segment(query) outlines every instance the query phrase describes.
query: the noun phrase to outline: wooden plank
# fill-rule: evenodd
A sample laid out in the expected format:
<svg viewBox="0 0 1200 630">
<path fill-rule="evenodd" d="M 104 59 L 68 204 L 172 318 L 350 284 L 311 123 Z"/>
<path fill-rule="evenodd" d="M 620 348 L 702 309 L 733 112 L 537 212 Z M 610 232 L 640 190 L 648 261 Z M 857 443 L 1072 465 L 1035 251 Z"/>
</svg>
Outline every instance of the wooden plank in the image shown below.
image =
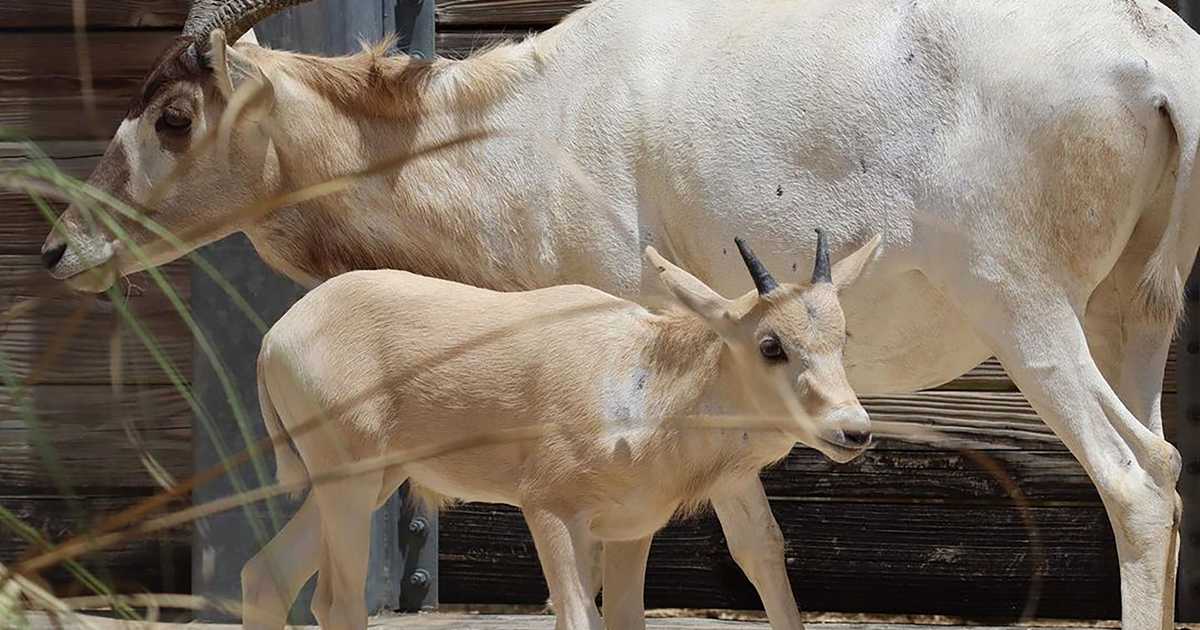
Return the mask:
<svg viewBox="0 0 1200 630">
<path fill-rule="evenodd" d="M 35 296 L 54 298 L 55 302 L 72 303 L 81 296 L 73 293 L 51 278 L 44 269 L 37 251 L 41 246 L 24 245 L 22 254 L 0 253 L 0 265 L 7 274 L 0 277 L 0 307 L 7 307 L 17 300 Z M 136 313 L 169 308 L 164 292 L 148 273 L 142 272 L 129 276 L 121 281 L 122 290 L 128 297 Z M 186 304 L 190 291 L 190 262 L 185 258 L 157 268 L 169 286 Z M 115 313 L 106 294 L 97 295 L 98 303 L 97 308 L 107 312 Z"/>
<path fill-rule="evenodd" d="M 1200 404 L 1200 263 L 1192 269 L 1185 288 L 1185 310 L 1174 346 L 1180 350 L 1179 371 L 1180 387 L 1179 402 L 1186 411 L 1187 420 L 1178 422 L 1174 427 L 1174 438 L 1184 464 L 1177 488 L 1183 503 L 1178 570 L 1178 618 L 1183 621 L 1200 621 L 1200 468 L 1196 465 L 1200 454 Z M 1194 27 L 1200 23 L 1193 20 Z"/>
<path fill-rule="evenodd" d="M 43 213 L 34 205 L 26 193 L 0 188 L 0 207 L 5 209 L 4 220 L 0 222 L 0 254 L 36 254 L 49 231 L 50 225 Z M 105 149 L 107 141 L 90 141 L 86 142 L 40 142 L 36 147 L 50 157 L 52 162 L 62 173 L 80 180 L 86 180 L 95 167 Z M 25 158 L 27 149 L 19 143 L 0 143 L 0 172 L 22 166 L 27 162 Z M 66 204 L 53 201 L 47 201 L 53 210 L 60 213 Z"/>
<path fill-rule="evenodd" d="M 786 537 L 789 575 L 802 607 L 809 610 L 886 613 L 919 613 L 1012 618 L 1024 608 L 1036 562 L 1043 578 L 1038 617 L 1113 618 L 1119 603 L 1115 550 L 1102 506 L 1030 508 L 1037 534 L 1025 528 L 1021 513 L 1009 506 L 955 506 L 932 503 L 871 503 L 804 501 L 775 501 L 772 505 Z M 443 602 L 486 602 L 536 604 L 545 601 L 546 590 L 523 519 L 514 508 L 470 503 L 446 511 L 442 517 L 441 569 Z M 650 607 L 689 607 L 701 602 L 712 608 L 757 609 L 760 605 L 754 592 L 729 557 L 716 519 L 707 516 L 670 526 L 656 537 L 647 574 L 646 604 Z M 1039 536 L 1044 554 L 1040 556 L 1031 542 Z"/>
<path fill-rule="evenodd" d="M 183 479 L 191 475 L 191 412 L 181 394 L 169 386 L 126 386 L 119 397 L 108 385 L 34 386 L 19 397 L 13 388 L 0 387 L 0 476 L 4 481 L 2 493 L 53 491 L 61 477 L 83 494 L 95 494 L 116 489 L 152 489 L 160 486 L 141 461 L 144 454 L 173 477 Z M 45 440 L 59 463 L 58 473 L 54 475 L 41 456 L 38 440 Z M 36 427 L 27 426 L 25 413 L 33 411 Z M 132 438 L 126 431 L 126 423 L 135 432 Z"/>
<path fill-rule="evenodd" d="M 439 56 L 456 59 L 464 58 L 474 51 L 483 48 L 488 48 L 507 41 L 516 41 L 530 34 L 537 32 L 537 29 L 515 27 L 511 29 L 472 30 L 454 31 L 438 31 L 437 36 L 437 52 Z"/>
<path fill-rule="evenodd" d="M 1017 388 L 998 361 L 994 358 L 990 358 L 967 374 L 936 389 L 957 390 L 1008 391 L 1017 391 Z M 1176 367 L 1176 349 L 1172 346 L 1164 371 L 1164 392 L 1173 393 L 1177 391 L 1175 371 Z"/>
<path fill-rule="evenodd" d="M 165 28 L 177 30 L 181 27 L 186 17 L 189 4 L 188 0 L 87 0 L 83 5 L 86 10 L 84 24 L 89 29 L 130 28 Z M 44 0 L 37 2 L 16 1 L 0 2 L 0 26 L 8 30 L 33 29 L 53 29 L 74 28 L 73 11 L 74 0 Z"/>
<path fill-rule="evenodd" d="M 190 576 L 187 570 L 190 553 L 191 528 L 184 527 L 166 531 L 150 538 L 127 541 L 113 548 L 87 555 L 81 560 L 86 567 L 119 592 L 187 593 L 190 589 Z M 59 542 L 89 530 L 95 521 L 132 506 L 146 497 L 137 495 L 103 495 L 67 498 L 51 495 L 23 495 L 0 494 L 0 504 L 52 542 Z M 24 556 L 29 547 L 6 528 L 0 528 L 0 563 L 9 563 Z M 43 574 L 61 594 L 89 594 L 63 569 L 57 568 Z"/>
<path fill-rule="evenodd" d="M 88 33 L 83 47 L 77 48 L 74 34 L 69 32 L 21 32 L 7 33 L 0 37 L 0 127 L 10 133 L 43 139 L 110 138 L 123 116 L 131 98 L 138 90 L 152 63 L 177 33 L 170 31 L 133 31 Z M 90 63 L 95 110 L 93 115 L 85 108 L 81 67 L 81 57 Z"/>
<path fill-rule="evenodd" d="M 1016 487 L 1025 501 L 1034 505 L 1061 504 L 1100 504 L 1099 498 L 1089 478 L 1074 458 L 1067 451 L 954 451 L 933 449 L 918 451 L 873 449 L 851 463 L 836 464 L 809 447 L 798 446 L 786 459 L 761 474 L 769 496 L 784 499 L 807 500 L 850 500 L 868 502 L 929 501 L 953 504 L 1017 504 L 1012 489 Z"/>
<path fill-rule="evenodd" d="M 119 332 L 121 341 L 121 370 L 127 383 L 170 384 L 169 380 L 153 356 L 115 313 L 111 304 L 104 301 L 97 301 L 90 307 L 76 331 L 41 373 L 39 382 L 45 384 L 87 384 L 108 383 L 111 379 L 112 351 L 111 338 L 115 330 Z M 53 301 L 38 306 L 0 325 L 0 352 L 14 376 L 22 382 L 30 376 L 49 350 L 53 341 L 65 334 L 65 319 L 74 308 L 71 302 Z M 187 379 L 192 367 L 193 340 L 177 313 L 153 299 L 146 301 L 143 307 L 135 297 L 134 313 L 151 334 L 156 336 L 162 351 Z"/>
<path fill-rule="evenodd" d="M 556 23 L 573 11 L 587 4 L 588 0 L 438 0 L 436 7 L 436 15 L 439 28 L 474 27 L 528 25 L 548 26 Z"/>
</svg>

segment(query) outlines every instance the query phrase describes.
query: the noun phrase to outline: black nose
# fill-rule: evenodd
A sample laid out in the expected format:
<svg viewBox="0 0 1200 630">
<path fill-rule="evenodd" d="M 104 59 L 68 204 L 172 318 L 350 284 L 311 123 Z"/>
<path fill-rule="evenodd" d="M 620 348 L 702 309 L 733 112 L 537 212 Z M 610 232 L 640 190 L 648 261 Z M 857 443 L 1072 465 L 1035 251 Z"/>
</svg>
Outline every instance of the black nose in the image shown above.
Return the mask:
<svg viewBox="0 0 1200 630">
<path fill-rule="evenodd" d="M 871 434 L 869 431 L 849 430 L 843 430 L 843 436 L 847 445 L 856 446 L 863 446 L 869 443 L 871 439 Z"/>
<path fill-rule="evenodd" d="M 54 268 L 62 258 L 67 248 L 67 243 L 62 243 L 52 248 L 42 251 L 41 258 L 45 268 L 49 270 Z"/>
</svg>

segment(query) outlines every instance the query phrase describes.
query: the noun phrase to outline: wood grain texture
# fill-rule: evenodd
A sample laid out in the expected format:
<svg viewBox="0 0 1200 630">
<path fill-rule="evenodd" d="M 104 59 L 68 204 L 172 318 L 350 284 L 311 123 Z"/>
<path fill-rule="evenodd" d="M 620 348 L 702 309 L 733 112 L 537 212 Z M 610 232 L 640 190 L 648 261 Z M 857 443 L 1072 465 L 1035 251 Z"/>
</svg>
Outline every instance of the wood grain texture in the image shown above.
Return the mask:
<svg viewBox="0 0 1200 630">
<path fill-rule="evenodd" d="M 88 494 L 116 491 L 146 491 L 160 486 L 142 459 L 179 479 L 191 476 L 191 412 L 183 396 L 172 387 L 127 385 L 119 396 L 107 385 L 35 386 L 21 395 L 13 388 L 0 386 L 0 476 L 4 481 L 0 493 L 40 491 L 53 494 L 62 479 L 78 491 Z M 43 457 L 42 444 L 47 445 L 57 463 L 54 470 Z M 34 418 L 34 425 L 26 422 L 30 412 Z"/>
<path fill-rule="evenodd" d="M 784 532 L 791 583 L 803 609 L 884 613 L 893 612 L 949 614 L 978 618 L 1012 618 L 1024 607 L 1035 569 L 1043 578 L 1039 617 L 1115 616 L 1118 607 L 1115 549 L 1102 507 L 1030 508 L 1037 533 L 1026 528 L 1020 512 L 1008 506 L 959 506 L 931 503 L 870 503 L 803 501 L 773 501 L 773 508 Z M 546 590 L 523 519 L 514 508 L 468 503 L 443 514 L 440 562 L 444 603 L 492 602 L 533 604 L 545 601 Z M 650 607 L 689 607 L 701 602 L 709 608 L 759 609 L 758 597 L 729 556 L 716 518 L 706 516 L 670 526 L 655 539 L 647 575 L 646 603 Z M 1041 540 L 1042 555 L 1031 542 L 1035 536 Z"/>
<path fill-rule="evenodd" d="M 191 533 L 187 527 L 163 531 L 153 537 L 130 540 L 100 553 L 90 555 L 82 559 L 82 564 L 119 592 L 187 593 L 190 589 L 190 575 L 188 571 Z M 133 494 L 84 496 L 72 498 L 43 494 L 10 494 L 0 491 L 0 504 L 51 542 L 59 542 L 88 531 L 97 520 L 135 505 L 146 497 Z M 0 563 L 8 564 L 31 551 L 28 545 L 5 528 L 0 528 Z M 90 594 L 62 568 L 55 568 L 41 575 L 57 587 L 59 594 Z"/>
<path fill-rule="evenodd" d="M 119 335 L 120 344 L 119 366 L 126 382 L 146 384 L 170 384 L 169 380 L 152 354 L 107 301 L 96 301 L 88 307 L 78 328 L 72 333 L 66 326 L 67 319 L 79 303 L 68 300 L 40 304 L 0 325 L 0 349 L 14 377 L 23 382 L 34 374 L 35 366 L 45 363 L 38 380 L 40 384 L 100 384 L 112 382 L 113 334 Z M 193 348 L 193 340 L 178 314 L 165 301 L 152 298 L 133 306 L 134 315 L 156 340 L 162 352 L 186 378 L 190 378 Z M 52 359 L 47 359 L 52 342 L 69 333 L 69 337 Z"/>
<path fill-rule="evenodd" d="M 456 59 L 460 59 L 481 48 L 487 48 L 508 41 L 515 41 L 535 32 L 539 29 L 518 26 L 506 29 L 491 28 L 483 30 L 439 31 L 437 35 L 436 53 L 440 56 Z"/>
<path fill-rule="evenodd" d="M 436 7 L 436 19 L 440 28 L 474 27 L 502 25 L 533 25 L 546 26 L 554 24 L 573 11 L 587 4 L 588 0 L 438 0 Z"/>
<path fill-rule="evenodd" d="M 117 28 L 161 28 L 178 29 L 182 26 L 190 3 L 186 0 L 87 0 L 85 4 L 84 27 L 91 30 Z M 73 0 L 42 0 L 35 2 L 20 0 L 8 0 L 0 3 L 0 27 L 11 30 L 26 29 L 55 29 L 74 28 Z"/>
<path fill-rule="evenodd" d="M 67 32 L 12 32 L 0 36 L 0 128 L 9 133 L 39 139 L 57 139 L 110 138 L 123 116 L 131 98 L 140 87 L 153 62 L 177 33 L 170 31 L 137 30 L 133 31 L 88 33 L 82 46 L 77 47 L 74 34 Z M 94 109 L 89 110 L 84 94 L 83 63 L 91 68 Z"/>
</svg>

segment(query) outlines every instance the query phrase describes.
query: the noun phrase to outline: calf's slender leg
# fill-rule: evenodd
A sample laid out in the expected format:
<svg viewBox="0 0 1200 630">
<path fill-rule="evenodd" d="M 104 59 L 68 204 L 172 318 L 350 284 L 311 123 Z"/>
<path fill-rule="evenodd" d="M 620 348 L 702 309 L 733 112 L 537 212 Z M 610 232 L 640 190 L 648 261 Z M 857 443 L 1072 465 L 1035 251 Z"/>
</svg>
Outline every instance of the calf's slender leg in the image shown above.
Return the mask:
<svg viewBox="0 0 1200 630">
<path fill-rule="evenodd" d="M 527 506 L 524 509 L 524 516 L 531 531 L 556 614 L 556 630 L 601 630 L 602 626 L 599 612 L 595 603 L 595 587 L 592 583 L 592 565 L 591 556 L 593 540 L 583 524 L 567 520 L 548 510 Z"/>
<path fill-rule="evenodd" d="M 246 564 L 241 571 L 243 618 L 243 626 L 248 630 L 278 630 L 284 627 L 291 604 L 305 583 L 318 568 L 321 540 L 320 512 L 316 501 L 311 492 L 289 522 L 253 557 Z"/>
<path fill-rule="evenodd" d="M 764 489 L 757 475 L 751 475 L 732 486 L 731 491 L 712 501 L 733 557 L 759 593 L 773 630 L 798 630 L 803 628 L 801 616 L 792 591 L 786 569 L 784 542 L 779 526 L 771 511 Z"/>
<path fill-rule="evenodd" d="M 372 517 L 382 482 L 382 473 L 376 472 L 317 486 L 313 489 L 320 507 L 322 530 L 322 552 L 317 591 L 322 594 L 314 600 L 313 611 L 324 630 L 361 630 L 366 628 L 368 614 L 365 599 Z M 318 609 L 317 602 L 328 600 L 328 606 L 323 610 Z"/>
<path fill-rule="evenodd" d="M 603 551 L 603 618 L 606 630 L 645 630 L 644 581 L 648 554 L 653 537 L 646 537 L 641 539 L 628 541 L 605 541 Z"/>
</svg>

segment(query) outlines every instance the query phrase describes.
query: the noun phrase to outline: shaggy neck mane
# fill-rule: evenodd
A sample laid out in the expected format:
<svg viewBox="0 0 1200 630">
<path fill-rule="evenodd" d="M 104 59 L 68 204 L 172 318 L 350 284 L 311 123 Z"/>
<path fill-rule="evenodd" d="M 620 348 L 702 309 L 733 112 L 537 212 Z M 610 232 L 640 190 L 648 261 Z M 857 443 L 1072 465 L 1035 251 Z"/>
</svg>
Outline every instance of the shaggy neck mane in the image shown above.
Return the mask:
<svg viewBox="0 0 1200 630">
<path fill-rule="evenodd" d="M 453 111 L 485 108 L 514 92 L 521 82 L 538 74 L 543 65 L 554 38 L 539 36 L 516 43 L 504 43 L 478 52 L 463 60 L 444 59 L 420 60 L 405 56 L 388 54 L 395 42 L 394 37 L 366 47 L 359 54 L 337 57 L 325 57 L 295 53 L 283 53 L 276 67 L 349 113 L 389 118 L 408 116 L 427 111 Z"/>
</svg>

